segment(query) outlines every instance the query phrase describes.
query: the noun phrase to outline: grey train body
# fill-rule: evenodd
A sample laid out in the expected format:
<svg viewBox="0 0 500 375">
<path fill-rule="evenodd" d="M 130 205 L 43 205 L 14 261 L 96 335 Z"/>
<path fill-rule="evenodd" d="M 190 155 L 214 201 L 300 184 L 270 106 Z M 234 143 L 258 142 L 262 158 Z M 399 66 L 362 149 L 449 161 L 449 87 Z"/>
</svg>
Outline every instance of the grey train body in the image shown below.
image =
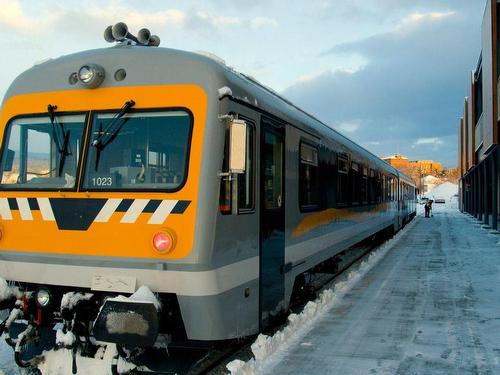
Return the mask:
<svg viewBox="0 0 500 375">
<path fill-rule="evenodd" d="M 313 225 L 298 234 L 297 229 L 309 217 L 328 212 L 329 208 L 313 211 L 301 210 L 299 203 L 299 161 L 300 147 L 303 142 L 346 155 L 369 168 L 394 177 L 395 181 L 413 186 L 413 182 L 377 157 L 255 81 L 204 55 L 168 49 L 121 45 L 113 48 L 94 50 L 61 57 L 38 65 L 19 76 L 8 90 L 4 102 L 13 96 L 30 93 L 81 89 L 68 83 L 68 78 L 77 66 L 91 62 L 102 66 L 109 73 L 121 68 L 127 71 L 126 80 L 118 81 L 107 75 L 101 87 L 193 84 L 203 88 L 208 99 L 197 207 L 193 249 L 186 258 L 170 261 L 159 269 L 155 263 L 140 259 L 101 259 L 58 256 L 36 257 L 5 252 L 0 256 L 0 260 L 19 265 L 27 261 L 33 267 L 62 270 L 66 264 L 74 265 L 80 272 L 90 274 L 92 270 L 104 266 L 108 272 L 120 274 L 140 274 L 155 293 L 176 293 L 187 338 L 193 340 L 223 340 L 255 334 L 262 328 L 260 301 L 265 290 L 260 290 L 260 276 L 263 265 L 260 261 L 262 209 L 261 137 L 262 125 L 265 119 L 280 125 L 285 144 L 284 159 L 284 258 L 280 267 L 276 269 L 283 292 L 277 307 L 284 309 L 288 306 L 297 276 L 355 244 L 386 228 L 400 229 L 415 213 L 414 197 L 356 207 L 335 208 L 339 212 L 355 210 L 361 219 L 354 223 L 340 219 L 330 220 L 320 225 Z M 219 209 L 219 200 L 226 128 L 220 116 L 232 114 L 244 119 L 254 127 L 255 152 L 254 161 L 254 205 L 250 210 L 223 215 Z M 193 278 L 192 287 L 176 287 L 176 274 L 187 282 Z M 205 278 L 213 283 L 197 291 L 195 285 L 203 286 Z M 43 284 L 50 281 L 42 277 L 31 282 Z M 61 285 L 67 286 L 73 281 L 62 278 Z M 74 281 L 74 287 L 87 287 Z M 221 93 L 220 88 L 230 88 Z"/>
</svg>

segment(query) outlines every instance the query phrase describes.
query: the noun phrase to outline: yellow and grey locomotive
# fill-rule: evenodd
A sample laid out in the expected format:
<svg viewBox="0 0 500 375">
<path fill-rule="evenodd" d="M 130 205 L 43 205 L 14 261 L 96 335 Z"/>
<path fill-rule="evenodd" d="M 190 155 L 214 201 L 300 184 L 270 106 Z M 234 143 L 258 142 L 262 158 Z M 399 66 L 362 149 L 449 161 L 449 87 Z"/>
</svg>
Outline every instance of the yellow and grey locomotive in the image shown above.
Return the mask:
<svg viewBox="0 0 500 375">
<path fill-rule="evenodd" d="M 158 47 L 159 39 L 143 29 L 135 38 L 122 23 L 106 29 L 105 40 L 119 42 L 113 47 L 82 52 L 43 62 L 18 76 L 8 90 L 0 111 L 1 160 L 0 165 L 0 278 L 0 300 L 11 313 L 2 328 L 9 343 L 15 347 L 17 364 L 36 367 L 36 358 L 21 349 L 38 340 L 44 350 L 57 344 L 85 351 L 97 341 L 117 343 L 118 347 L 153 347 L 160 337 L 176 348 L 255 335 L 288 307 L 292 294 L 304 281 L 303 275 L 353 245 L 385 230 L 397 231 L 415 215 L 415 183 L 383 161 L 264 86 L 207 55 Z M 73 340 L 59 340 L 73 333 Z"/>
</svg>

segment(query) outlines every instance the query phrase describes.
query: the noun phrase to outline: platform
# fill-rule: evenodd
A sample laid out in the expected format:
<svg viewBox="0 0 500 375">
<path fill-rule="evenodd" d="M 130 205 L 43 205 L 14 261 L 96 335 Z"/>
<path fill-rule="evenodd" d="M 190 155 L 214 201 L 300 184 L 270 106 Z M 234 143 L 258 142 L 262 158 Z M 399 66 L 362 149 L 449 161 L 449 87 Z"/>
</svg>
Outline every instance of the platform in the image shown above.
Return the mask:
<svg viewBox="0 0 500 375">
<path fill-rule="evenodd" d="M 473 219 L 457 211 L 437 206 L 432 218 L 417 217 L 415 223 L 402 235 L 381 261 L 366 274 L 344 297 L 341 302 L 315 323 L 312 329 L 295 344 L 280 352 L 281 361 L 269 372 L 275 375 L 297 374 L 500 374 L 500 256 L 499 235 L 491 234 Z"/>
</svg>

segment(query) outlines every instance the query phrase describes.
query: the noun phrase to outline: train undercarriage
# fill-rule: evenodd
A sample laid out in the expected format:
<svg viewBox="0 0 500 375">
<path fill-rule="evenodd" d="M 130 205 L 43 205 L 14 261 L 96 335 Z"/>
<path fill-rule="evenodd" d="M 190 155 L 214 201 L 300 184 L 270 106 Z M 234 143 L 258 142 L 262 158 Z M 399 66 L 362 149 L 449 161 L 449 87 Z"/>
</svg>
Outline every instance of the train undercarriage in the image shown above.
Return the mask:
<svg viewBox="0 0 500 375">
<path fill-rule="evenodd" d="M 102 357 L 104 350 L 115 350 L 111 364 L 111 374 L 135 373 L 142 368 L 154 368 L 153 358 L 165 358 L 169 349 L 187 341 L 175 294 L 164 294 L 157 297 L 146 287 L 140 287 L 137 292 L 128 297 L 111 295 L 102 293 L 92 293 L 87 290 L 69 290 L 59 287 L 49 287 L 30 284 L 8 284 L 3 281 L 1 294 L 4 298 L 0 303 L 0 311 L 9 311 L 0 325 L 0 329 L 7 344 L 13 348 L 15 363 L 29 374 L 39 374 L 38 366 L 44 361 L 43 351 L 65 349 L 72 353 L 72 374 L 78 373 L 78 364 L 77 357 L 95 358 Z"/>
</svg>

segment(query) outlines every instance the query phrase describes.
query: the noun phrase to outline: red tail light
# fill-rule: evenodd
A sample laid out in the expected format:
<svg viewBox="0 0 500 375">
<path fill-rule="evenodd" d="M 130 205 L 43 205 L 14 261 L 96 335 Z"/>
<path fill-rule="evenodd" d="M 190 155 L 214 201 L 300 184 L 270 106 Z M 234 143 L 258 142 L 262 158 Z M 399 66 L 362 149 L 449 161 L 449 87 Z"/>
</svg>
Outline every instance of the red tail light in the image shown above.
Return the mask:
<svg viewBox="0 0 500 375">
<path fill-rule="evenodd" d="M 155 250 L 161 253 L 166 253 L 172 250 L 174 245 L 174 241 L 173 237 L 170 233 L 161 231 L 163 232 L 157 232 L 153 237 L 152 243 Z"/>
</svg>

